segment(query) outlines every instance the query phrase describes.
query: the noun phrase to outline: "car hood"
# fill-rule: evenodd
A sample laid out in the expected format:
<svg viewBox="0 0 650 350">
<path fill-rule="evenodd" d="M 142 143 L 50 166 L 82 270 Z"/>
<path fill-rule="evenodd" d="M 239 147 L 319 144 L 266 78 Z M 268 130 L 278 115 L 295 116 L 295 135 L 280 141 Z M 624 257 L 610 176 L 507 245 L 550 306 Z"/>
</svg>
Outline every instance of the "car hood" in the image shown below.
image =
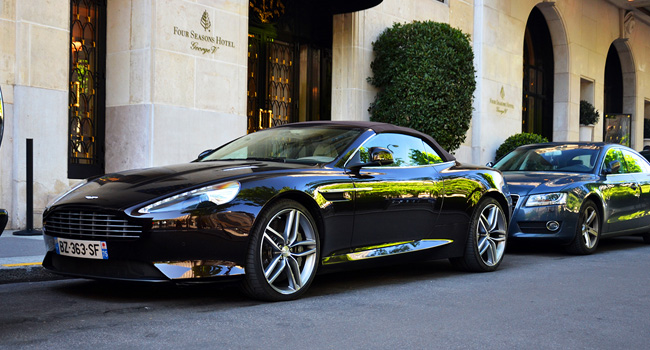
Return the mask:
<svg viewBox="0 0 650 350">
<path fill-rule="evenodd" d="M 508 171 L 503 173 L 505 179 L 512 194 L 516 194 L 523 196 L 530 194 L 555 192 L 562 191 L 568 187 L 577 185 L 576 183 L 594 180 L 595 176 L 591 174 L 577 173 L 563 173 L 543 172 L 521 171 Z"/>
<path fill-rule="evenodd" d="M 132 170 L 109 174 L 96 178 L 71 192 L 58 201 L 55 205 L 90 205 L 107 208 L 123 209 L 161 197 L 178 193 L 183 191 L 229 180 L 240 180 L 263 173 L 293 171 L 300 169 L 313 168 L 313 165 L 286 163 L 251 161 L 215 161 L 213 162 L 201 162 Z"/>
</svg>

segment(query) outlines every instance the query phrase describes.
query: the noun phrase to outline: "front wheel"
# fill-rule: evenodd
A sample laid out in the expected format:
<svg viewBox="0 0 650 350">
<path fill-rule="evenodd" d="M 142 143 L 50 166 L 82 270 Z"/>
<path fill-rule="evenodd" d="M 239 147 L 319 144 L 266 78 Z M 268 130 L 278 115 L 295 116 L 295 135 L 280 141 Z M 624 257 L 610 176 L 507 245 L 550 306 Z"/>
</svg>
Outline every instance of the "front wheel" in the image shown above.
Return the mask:
<svg viewBox="0 0 650 350">
<path fill-rule="evenodd" d="M 306 291 L 313 280 L 317 270 L 320 251 L 319 237 L 316 225 L 308 210 L 298 202 L 284 199 L 273 204 L 261 213 L 251 234 L 246 266 L 246 272 L 242 287 L 245 292 L 254 298 L 271 301 L 280 301 L 296 299 Z"/>
<path fill-rule="evenodd" d="M 482 272 L 487 272 L 496 270 L 503 259 L 507 240 L 508 224 L 503 210 L 498 201 L 492 198 L 484 198 L 479 202 L 472 215 L 465 249 L 465 253 L 463 257 L 451 259 L 452 264 L 456 267 L 465 271 Z"/>
<path fill-rule="evenodd" d="M 592 254 L 596 249 L 599 242 L 600 232 L 600 222 L 601 222 L 598 210 L 594 202 L 590 200 L 586 200 L 580 209 L 578 223 L 575 236 L 573 240 L 566 248 L 567 252 L 578 255 L 585 255 Z"/>
</svg>

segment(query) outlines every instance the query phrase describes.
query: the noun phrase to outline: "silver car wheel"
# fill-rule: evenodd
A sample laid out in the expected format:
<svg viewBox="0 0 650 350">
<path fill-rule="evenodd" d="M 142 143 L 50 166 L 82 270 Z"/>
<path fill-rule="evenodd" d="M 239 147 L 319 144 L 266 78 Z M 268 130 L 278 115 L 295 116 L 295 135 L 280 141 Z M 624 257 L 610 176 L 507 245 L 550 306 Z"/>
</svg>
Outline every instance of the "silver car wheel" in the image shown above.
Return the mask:
<svg viewBox="0 0 650 350">
<path fill-rule="evenodd" d="M 479 255 L 484 263 L 488 266 L 495 266 L 500 262 L 504 254 L 506 245 L 507 227 L 505 216 L 500 207 L 494 204 L 490 204 L 485 207 L 481 213 L 477 227 L 476 234 L 477 246 Z"/>
<path fill-rule="evenodd" d="M 598 242 L 599 222 L 598 218 L 598 214 L 595 208 L 590 206 L 587 206 L 583 215 L 583 220 L 581 223 L 581 232 L 584 245 L 588 249 L 593 249 Z"/>
<path fill-rule="evenodd" d="M 273 216 L 264 230 L 259 249 L 259 256 L 264 276 L 269 286 L 279 293 L 287 295 L 295 293 L 301 289 L 310 279 L 314 273 L 317 261 L 317 246 L 315 230 L 310 220 L 299 209 L 289 208 L 280 211 Z"/>
</svg>

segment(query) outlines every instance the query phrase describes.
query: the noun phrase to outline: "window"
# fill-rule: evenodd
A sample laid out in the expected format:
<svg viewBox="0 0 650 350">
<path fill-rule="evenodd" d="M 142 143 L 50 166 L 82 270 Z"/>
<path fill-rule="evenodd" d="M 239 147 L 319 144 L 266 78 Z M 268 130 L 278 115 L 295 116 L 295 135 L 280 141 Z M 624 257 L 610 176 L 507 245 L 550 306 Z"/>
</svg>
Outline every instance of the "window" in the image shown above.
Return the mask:
<svg viewBox="0 0 650 350">
<path fill-rule="evenodd" d="M 650 172 L 650 165 L 645 160 L 634 154 L 626 150 L 623 150 L 623 156 L 629 173 L 633 173 Z"/>
<path fill-rule="evenodd" d="M 602 169 L 610 169 L 611 162 L 615 161 L 619 161 L 620 167 L 618 171 L 612 173 L 617 174 L 623 174 L 628 172 L 623 154 L 620 149 L 609 149 L 605 157 Z"/>
<path fill-rule="evenodd" d="M 369 162 L 367 150 L 373 147 L 382 147 L 388 149 L 393 152 L 394 163 L 387 166 L 398 167 L 403 167 L 420 166 L 434 164 L 442 162 L 442 158 L 427 144 L 419 138 L 407 135 L 386 133 L 376 135 L 364 144 L 360 151 L 360 158 L 362 162 Z"/>
</svg>

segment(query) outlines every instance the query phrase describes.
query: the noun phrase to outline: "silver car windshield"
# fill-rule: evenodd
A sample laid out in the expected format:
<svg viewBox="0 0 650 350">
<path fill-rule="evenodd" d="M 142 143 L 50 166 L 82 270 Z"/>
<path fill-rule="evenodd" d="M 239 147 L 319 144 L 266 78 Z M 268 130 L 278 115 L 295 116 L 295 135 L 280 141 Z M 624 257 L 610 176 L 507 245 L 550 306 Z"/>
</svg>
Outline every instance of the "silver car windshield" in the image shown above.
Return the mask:
<svg viewBox="0 0 650 350">
<path fill-rule="evenodd" d="M 507 155 L 495 164 L 494 168 L 503 171 L 544 171 L 557 172 L 588 173 L 593 172 L 600 151 L 600 147 L 589 145 L 561 145 L 547 147 L 541 146 L 537 148 L 519 148 Z"/>
<path fill-rule="evenodd" d="M 218 149 L 200 160 L 201 162 L 223 160 L 260 160 L 305 163 L 327 163 L 336 159 L 363 131 L 359 129 L 349 129 L 330 127 L 285 127 L 267 129 L 244 136 Z"/>
</svg>

